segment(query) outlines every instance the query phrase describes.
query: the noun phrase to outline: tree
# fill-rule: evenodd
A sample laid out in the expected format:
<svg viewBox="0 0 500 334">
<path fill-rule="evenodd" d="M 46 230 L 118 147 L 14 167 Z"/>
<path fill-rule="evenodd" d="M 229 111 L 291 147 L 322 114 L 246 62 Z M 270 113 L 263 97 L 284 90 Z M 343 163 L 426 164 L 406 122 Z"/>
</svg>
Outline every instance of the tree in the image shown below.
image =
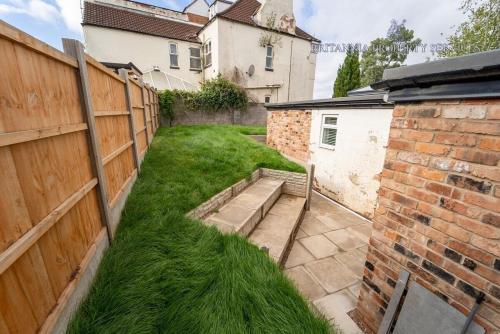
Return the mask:
<svg viewBox="0 0 500 334">
<path fill-rule="evenodd" d="M 462 23 L 457 29 L 454 34 L 447 38 L 448 48 L 438 52 L 439 57 L 447 57 L 458 56 L 478 52 L 491 50 L 500 48 L 500 0 L 465 0 L 462 4 L 460 8 L 468 17 L 466 22 Z"/>
<path fill-rule="evenodd" d="M 385 69 L 399 67 L 405 62 L 410 51 L 416 49 L 421 43 L 421 39 L 418 38 L 414 39 L 414 31 L 405 27 L 405 19 L 400 24 L 396 20 L 392 20 L 391 25 L 385 38 L 378 38 L 372 41 L 367 50 L 363 52 L 361 62 L 361 85 L 366 86 L 381 80 Z"/>
<path fill-rule="evenodd" d="M 360 72 L 359 55 L 359 51 L 353 47 L 349 47 L 345 58 L 343 64 L 339 68 L 337 72 L 337 77 L 335 81 L 334 88 L 334 92 L 333 97 L 343 97 L 347 96 L 347 92 L 360 87 Z"/>
</svg>

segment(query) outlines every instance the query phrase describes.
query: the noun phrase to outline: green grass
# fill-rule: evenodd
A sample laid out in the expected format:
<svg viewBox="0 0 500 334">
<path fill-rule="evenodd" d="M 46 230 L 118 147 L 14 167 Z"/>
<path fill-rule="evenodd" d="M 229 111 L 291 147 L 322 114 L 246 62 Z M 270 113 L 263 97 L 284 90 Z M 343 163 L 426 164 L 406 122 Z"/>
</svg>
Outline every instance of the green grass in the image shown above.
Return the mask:
<svg viewBox="0 0 500 334">
<path fill-rule="evenodd" d="M 265 254 L 242 238 L 234 235 L 223 235 L 214 228 L 208 228 L 198 222 L 185 218 L 185 214 L 212 196 L 245 177 L 261 166 L 292 171 L 303 172 L 301 167 L 283 158 L 277 152 L 247 138 L 242 133 L 262 133 L 262 128 L 251 128 L 219 126 L 160 128 L 144 161 L 140 175 L 128 200 L 114 244 L 106 253 L 90 293 L 71 323 L 68 333 L 232 333 L 329 333 L 328 321 L 313 315 L 305 301 L 273 262 Z"/>
</svg>

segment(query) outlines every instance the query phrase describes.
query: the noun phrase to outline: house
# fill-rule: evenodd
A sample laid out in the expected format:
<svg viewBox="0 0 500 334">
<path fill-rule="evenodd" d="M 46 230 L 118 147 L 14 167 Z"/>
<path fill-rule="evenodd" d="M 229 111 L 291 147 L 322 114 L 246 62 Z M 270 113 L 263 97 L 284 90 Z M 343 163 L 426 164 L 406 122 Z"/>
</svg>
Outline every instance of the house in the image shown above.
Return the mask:
<svg viewBox="0 0 500 334">
<path fill-rule="evenodd" d="M 269 111 L 267 144 L 301 164 L 315 164 L 315 179 L 314 186 L 317 191 L 367 218 L 373 218 L 377 200 L 377 194 L 380 184 L 379 178 L 382 171 L 385 157 L 392 114 L 393 105 L 385 101 L 385 92 L 364 89 L 351 92 L 349 97 L 341 98 L 272 104 L 266 105 Z"/>
<path fill-rule="evenodd" d="M 313 44 L 321 42 L 296 26 L 293 11 L 293 0 L 238 0 L 234 2 L 218 0 L 209 5 L 203 0 L 195 0 L 181 12 L 128 0 L 84 0 L 83 27 L 86 49 L 88 53 L 101 62 L 114 63 L 134 63 L 143 73 L 144 80 L 159 89 L 196 89 L 202 81 L 214 78 L 220 73 L 246 89 L 252 101 L 259 103 L 311 99 L 313 95 L 316 61 L 316 55 L 313 51 Z"/>
</svg>

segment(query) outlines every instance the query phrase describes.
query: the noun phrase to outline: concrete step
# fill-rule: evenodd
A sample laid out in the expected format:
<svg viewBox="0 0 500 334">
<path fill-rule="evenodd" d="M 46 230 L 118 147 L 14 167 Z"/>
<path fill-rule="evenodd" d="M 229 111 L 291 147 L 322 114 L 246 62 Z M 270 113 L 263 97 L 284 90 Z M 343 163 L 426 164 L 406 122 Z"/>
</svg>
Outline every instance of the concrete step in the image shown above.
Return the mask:
<svg viewBox="0 0 500 334">
<path fill-rule="evenodd" d="M 271 178 L 261 178 L 254 184 L 246 189 L 239 195 L 233 199 L 216 213 L 208 217 L 204 222 L 208 225 L 214 225 L 218 227 L 221 232 L 228 233 L 238 233 L 244 236 L 248 236 L 271 208 L 281 195 L 282 188 L 284 181 Z"/>
<path fill-rule="evenodd" d="M 269 211 L 268 213 L 249 237 L 250 241 L 261 248 L 266 247 L 269 251 L 269 256 L 275 260 L 279 265 L 283 266 L 287 258 L 300 224 L 305 208 L 306 199 L 301 197 L 286 195 L 281 195 L 279 199 Z"/>
</svg>

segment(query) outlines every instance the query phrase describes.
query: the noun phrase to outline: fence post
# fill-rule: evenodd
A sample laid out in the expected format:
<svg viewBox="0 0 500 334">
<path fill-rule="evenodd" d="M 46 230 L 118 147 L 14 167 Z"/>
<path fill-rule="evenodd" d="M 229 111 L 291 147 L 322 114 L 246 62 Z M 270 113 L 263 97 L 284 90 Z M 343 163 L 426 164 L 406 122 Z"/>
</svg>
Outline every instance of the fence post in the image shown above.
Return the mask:
<svg viewBox="0 0 500 334">
<path fill-rule="evenodd" d="M 97 190 L 98 194 L 102 221 L 107 230 L 107 234 L 110 245 L 113 238 L 112 234 L 110 213 L 109 209 L 106 182 L 101 154 L 99 137 L 96 129 L 96 125 L 91 96 L 90 84 L 88 76 L 86 59 L 83 45 L 80 41 L 69 39 L 62 39 L 64 52 L 77 60 L 78 65 L 79 87 L 84 117 L 87 121 L 89 135 L 88 137 L 89 147 L 91 152 L 90 156 L 92 164 L 93 171 L 97 177 L 98 181 L 98 186 Z"/>
<path fill-rule="evenodd" d="M 312 196 L 312 191 L 314 180 L 315 169 L 315 165 L 311 163 L 308 167 L 307 182 L 307 190 L 306 198 L 307 202 L 306 203 L 306 211 L 310 211 Z"/>
<path fill-rule="evenodd" d="M 138 174 L 140 171 L 140 167 L 141 165 L 139 157 L 139 148 L 137 142 L 137 137 L 135 123 L 134 111 L 132 102 L 132 98 L 129 79 L 128 73 L 126 69 L 119 69 L 118 71 L 120 76 L 125 82 L 125 92 L 127 108 L 129 112 L 129 127 L 131 134 L 131 138 L 133 142 L 134 159 Z M 141 93 L 142 96 L 142 90 Z"/>
<path fill-rule="evenodd" d="M 142 81 L 141 83 L 141 93 L 143 105 L 143 114 L 144 122 L 146 129 L 146 140 L 148 148 L 150 145 L 150 141 L 148 129 L 148 124 L 146 110 L 146 102 L 144 94 L 145 94 L 145 90 L 147 93 L 147 88 L 145 84 Z M 148 102 L 149 100 L 149 94 L 148 96 Z M 149 107 L 149 102 L 148 104 L 148 109 Z"/>
</svg>

